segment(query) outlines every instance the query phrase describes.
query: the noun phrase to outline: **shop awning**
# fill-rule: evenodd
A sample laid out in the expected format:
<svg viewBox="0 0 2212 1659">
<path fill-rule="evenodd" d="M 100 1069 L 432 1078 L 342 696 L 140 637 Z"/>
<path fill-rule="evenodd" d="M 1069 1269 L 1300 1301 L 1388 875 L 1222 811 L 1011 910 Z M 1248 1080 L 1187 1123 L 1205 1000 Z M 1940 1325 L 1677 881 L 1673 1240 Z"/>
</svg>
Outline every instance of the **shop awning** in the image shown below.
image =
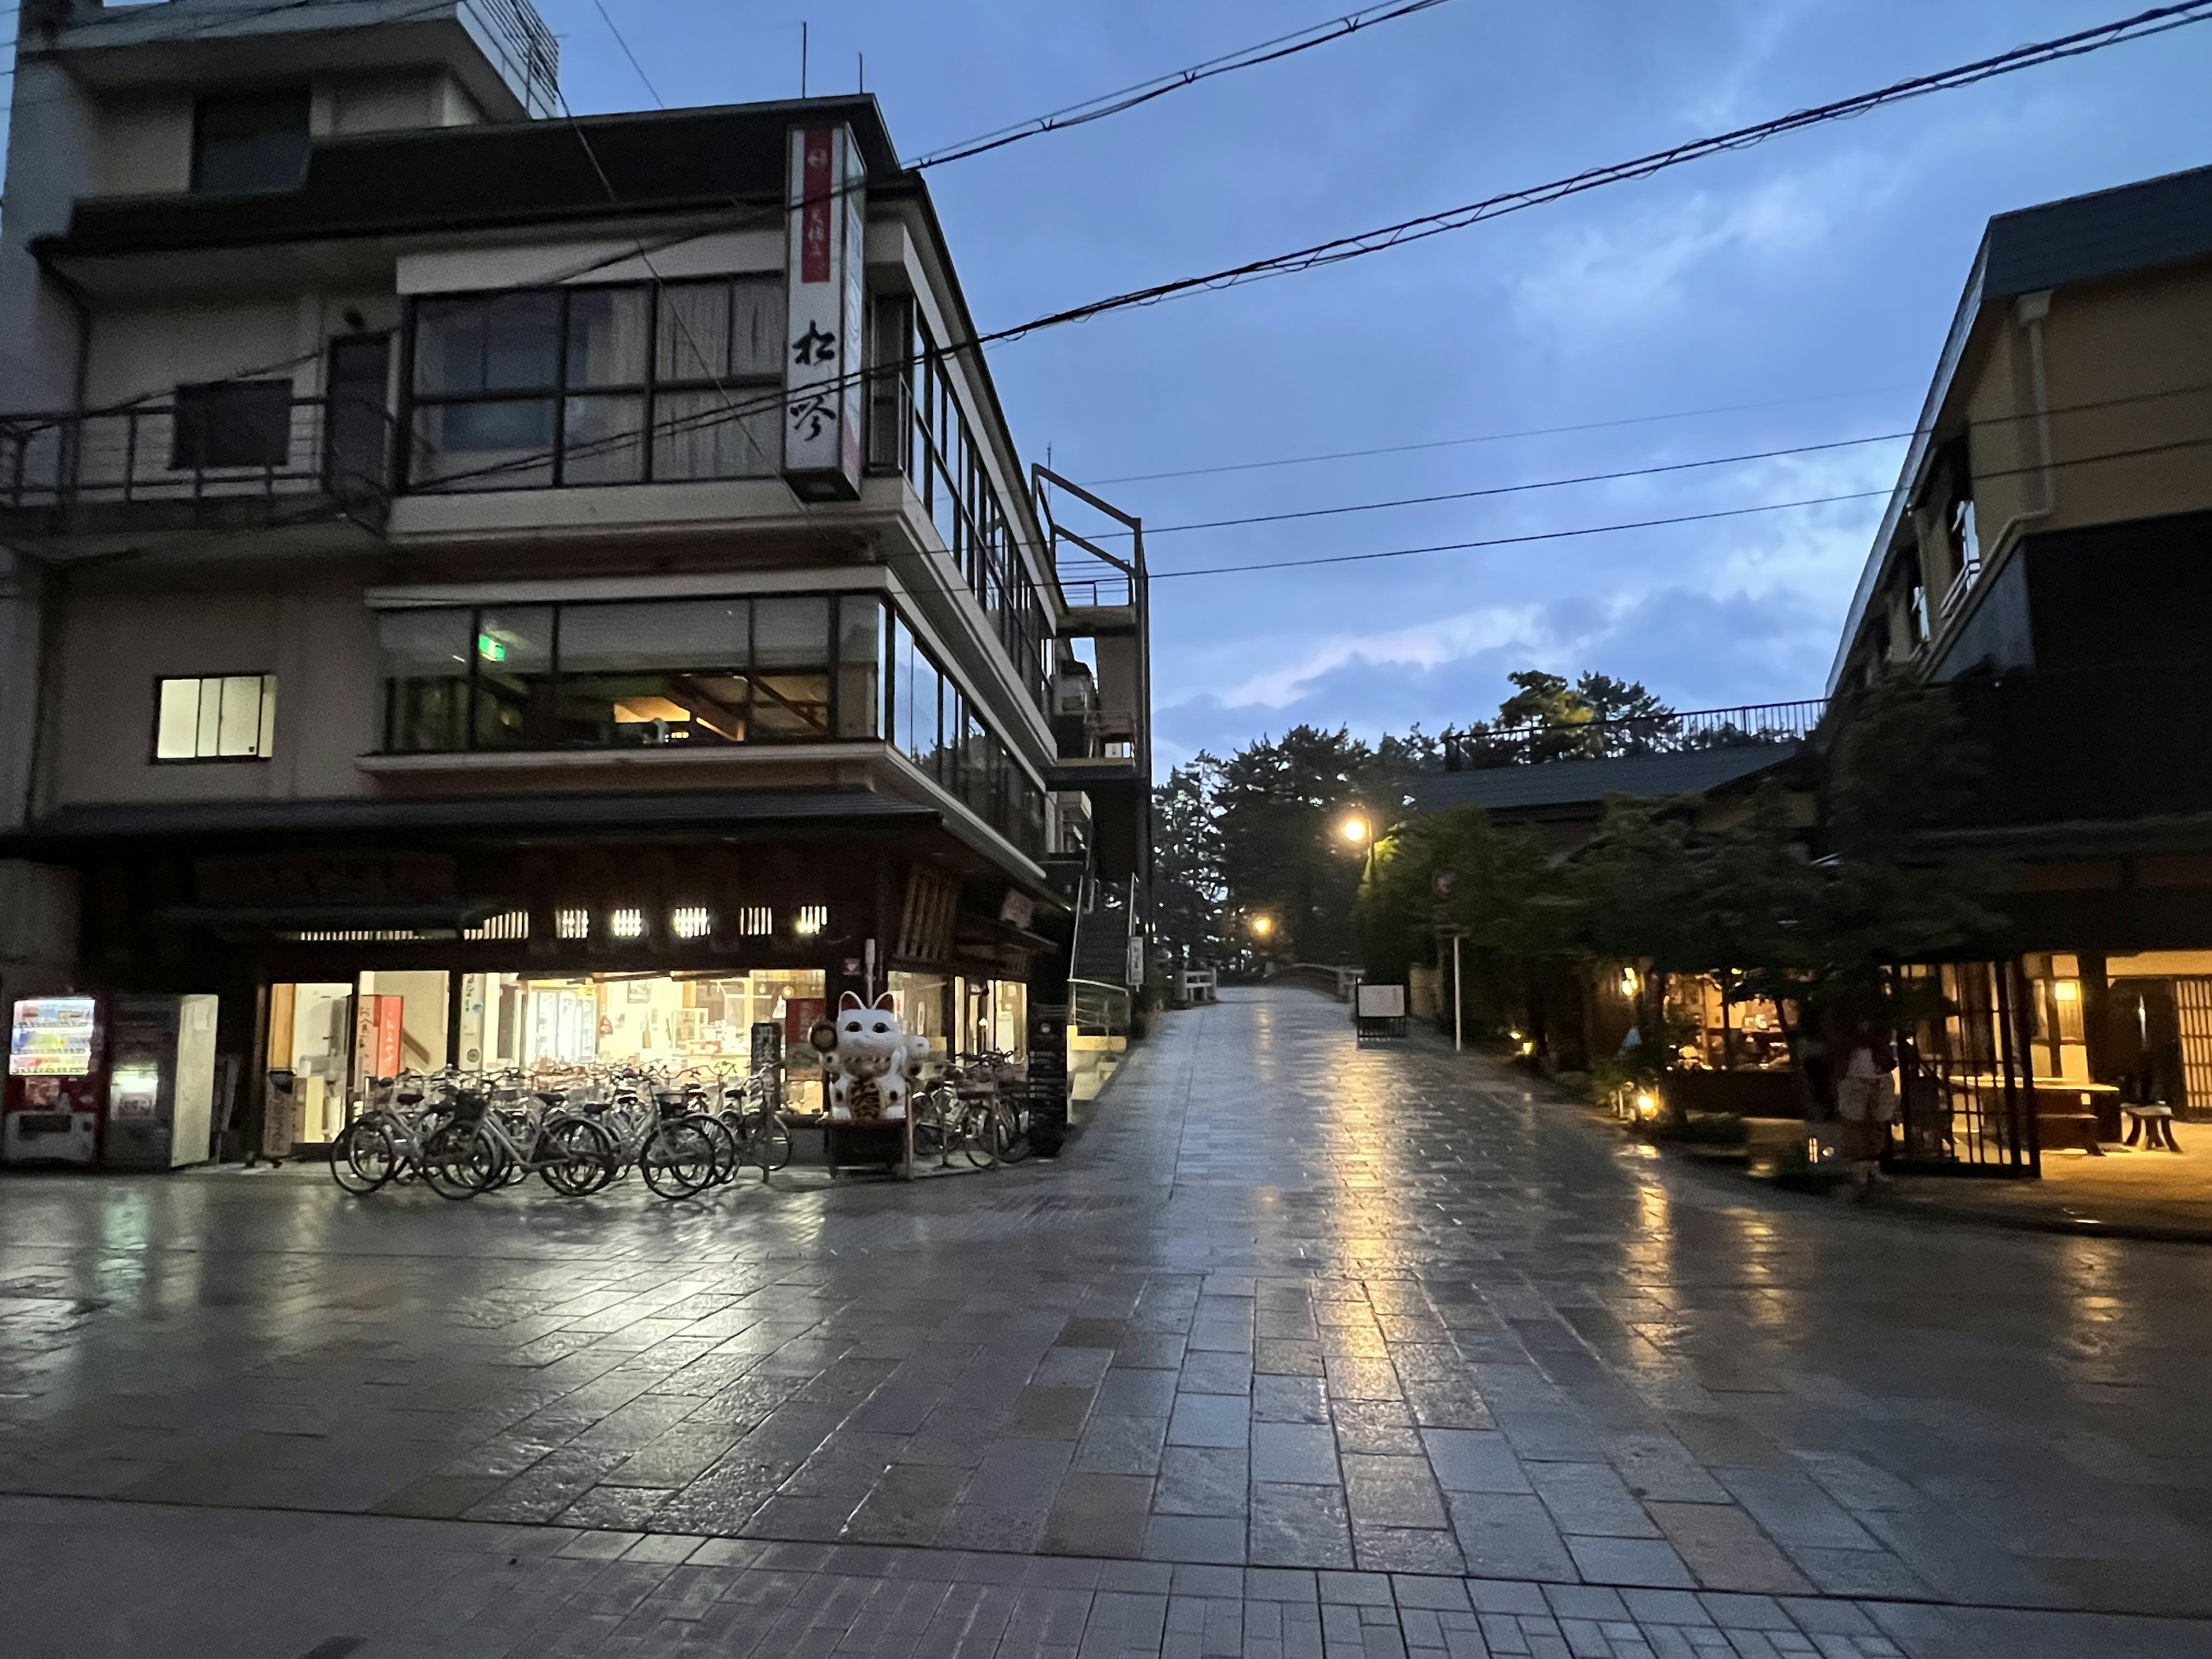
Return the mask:
<svg viewBox="0 0 2212 1659">
<path fill-rule="evenodd" d="M 156 921 L 167 925 L 210 927 L 223 932 L 250 933 L 290 932 L 368 933 L 460 930 L 515 908 L 509 900 L 459 900 L 413 904 L 228 905 L 177 906 L 157 911 Z"/>
<path fill-rule="evenodd" d="M 151 837 L 385 832 L 538 831 L 579 834 L 612 830 L 639 837 L 665 832 L 777 827 L 828 822 L 858 828 L 889 828 L 935 818 L 934 810 L 864 789 L 696 791 L 648 793 L 633 791 L 400 799 L 374 798 L 82 805 L 65 807 L 7 841 L 18 847 L 58 851 L 84 842 Z"/>
</svg>

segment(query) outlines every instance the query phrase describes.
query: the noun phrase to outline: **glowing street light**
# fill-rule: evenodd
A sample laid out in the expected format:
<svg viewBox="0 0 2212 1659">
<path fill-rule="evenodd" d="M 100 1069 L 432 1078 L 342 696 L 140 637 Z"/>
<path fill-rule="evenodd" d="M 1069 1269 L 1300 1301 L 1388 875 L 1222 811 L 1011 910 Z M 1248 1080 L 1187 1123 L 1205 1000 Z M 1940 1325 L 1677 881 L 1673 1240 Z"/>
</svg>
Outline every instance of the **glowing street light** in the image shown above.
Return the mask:
<svg viewBox="0 0 2212 1659">
<path fill-rule="evenodd" d="M 1252 932 L 1257 936 L 1264 938 L 1272 933 L 1273 924 L 1272 918 L 1264 915 L 1253 917 L 1250 923 Z"/>
<path fill-rule="evenodd" d="M 1345 818 L 1339 827 L 1339 832 L 1344 841 L 1353 845 L 1364 843 L 1370 834 L 1370 826 L 1364 817 L 1356 814 Z"/>
</svg>

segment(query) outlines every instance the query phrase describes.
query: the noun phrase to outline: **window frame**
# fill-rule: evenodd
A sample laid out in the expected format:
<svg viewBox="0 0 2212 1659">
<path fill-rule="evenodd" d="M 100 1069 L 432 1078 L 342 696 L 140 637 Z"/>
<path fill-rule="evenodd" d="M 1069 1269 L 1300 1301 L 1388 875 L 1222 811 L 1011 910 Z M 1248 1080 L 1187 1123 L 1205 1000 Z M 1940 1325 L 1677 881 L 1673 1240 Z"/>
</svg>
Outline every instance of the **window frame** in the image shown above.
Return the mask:
<svg viewBox="0 0 2212 1659">
<path fill-rule="evenodd" d="M 410 295 L 403 321 L 398 419 L 401 452 L 398 488 L 403 493 L 444 495 L 582 488 L 613 488 L 660 483 L 711 483 L 774 477 L 781 473 L 780 400 L 777 451 L 764 459 L 764 470 L 666 478 L 656 475 L 660 397 L 726 392 L 743 408 L 750 393 L 781 392 L 782 370 L 662 378 L 659 376 L 664 297 L 672 291 L 750 283 L 775 289 L 778 303 L 788 307 L 788 290 L 781 273 L 763 271 L 608 283 L 568 283 L 533 289 L 472 289 Z M 425 392 L 419 389 L 420 316 L 424 305 L 482 303 L 522 296 L 544 296 L 555 300 L 554 356 L 550 378 L 539 388 Z M 551 403 L 551 441 L 544 459 L 547 482 L 531 479 L 512 483 L 466 482 L 495 469 L 465 469 L 424 482 L 419 459 L 427 448 L 417 437 L 416 421 L 420 410 L 474 404 Z M 577 385 L 572 378 L 573 316 L 577 295 L 640 294 L 644 313 L 637 380 Z M 641 415 L 635 438 L 639 452 L 636 477 L 569 482 L 568 432 L 572 400 L 635 398 Z"/>
<path fill-rule="evenodd" d="M 380 615 L 439 614 L 466 618 L 467 673 L 453 678 L 466 688 L 459 724 L 464 741 L 459 748 L 398 748 L 392 745 L 398 711 L 393 689 L 398 681 L 384 672 L 381 641 L 379 648 L 380 755 L 606 753 L 617 745 L 526 744 L 513 747 L 482 744 L 478 739 L 483 617 L 504 611 L 544 608 L 551 612 L 546 703 L 558 712 L 562 686 L 569 678 L 562 660 L 562 621 L 572 611 L 611 606 L 744 602 L 747 607 L 744 674 L 749 677 L 745 738 L 715 747 L 735 750 L 813 744 L 890 743 L 884 716 L 890 704 L 890 665 L 879 656 L 875 670 L 878 683 L 874 693 L 860 698 L 876 730 L 866 735 L 840 735 L 844 717 L 842 632 L 846 601 L 873 608 L 879 612 L 873 632 L 879 653 L 888 650 L 891 640 L 884 617 L 896 613 L 888 592 L 867 588 L 556 600 L 398 607 Z M 755 735 L 750 677 L 758 674 L 757 605 L 763 600 L 787 599 L 824 600 L 828 616 L 822 663 L 784 671 L 825 675 L 824 728 L 820 732 Z M 578 679 L 599 678 L 623 671 L 599 668 L 578 673 Z"/>
<path fill-rule="evenodd" d="M 194 97 L 187 158 L 190 193 L 228 197 L 271 195 L 297 191 L 303 185 L 313 149 L 312 85 L 301 82 L 261 88 L 236 88 L 203 92 Z M 204 182 L 204 125 L 209 107 L 224 104 L 237 109 L 251 104 L 270 109 L 296 105 L 301 118 L 297 134 L 300 148 L 299 174 L 288 183 L 216 189 Z M 285 137 L 294 136 L 288 127 Z"/>
<path fill-rule="evenodd" d="M 276 740 L 275 702 L 277 676 L 274 671 L 248 671 L 235 672 L 211 672 L 198 674 L 158 674 L 152 677 L 152 714 L 147 753 L 149 764 L 161 767 L 263 763 L 273 759 Z M 266 710 L 265 725 L 257 719 L 256 741 L 263 746 L 255 753 L 228 755 L 164 756 L 160 753 L 163 687 L 174 683 L 204 686 L 209 681 L 258 679 L 262 689 L 257 699 L 257 709 Z M 220 744 L 220 716 L 218 713 L 217 740 Z"/>
</svg>

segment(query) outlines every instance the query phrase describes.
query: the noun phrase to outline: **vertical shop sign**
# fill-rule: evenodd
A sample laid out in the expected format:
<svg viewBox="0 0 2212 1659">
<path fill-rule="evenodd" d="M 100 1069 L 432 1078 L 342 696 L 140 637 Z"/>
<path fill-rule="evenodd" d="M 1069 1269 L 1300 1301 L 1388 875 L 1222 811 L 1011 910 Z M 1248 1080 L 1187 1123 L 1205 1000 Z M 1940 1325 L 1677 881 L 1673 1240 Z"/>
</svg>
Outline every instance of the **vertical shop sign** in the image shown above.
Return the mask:
<svg viewBox="0 0 2212 1659">
<path fill-rule="evenodd" d="M 796 126 L 790 131 L 787 229 L 787 327 L 785 365 L 784 475 L 791 488 L 805 501 L 852 501 L 860 495 L 863 459 L 866 171 L 848 126 Z"/>
</svg>

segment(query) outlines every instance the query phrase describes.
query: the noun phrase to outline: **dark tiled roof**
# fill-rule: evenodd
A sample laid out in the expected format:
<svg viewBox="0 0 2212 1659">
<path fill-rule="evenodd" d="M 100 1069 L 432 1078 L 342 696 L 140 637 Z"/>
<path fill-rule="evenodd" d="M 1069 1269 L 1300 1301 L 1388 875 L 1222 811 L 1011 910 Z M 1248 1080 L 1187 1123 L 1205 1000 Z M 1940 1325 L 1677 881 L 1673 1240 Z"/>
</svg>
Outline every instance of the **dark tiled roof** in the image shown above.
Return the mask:
<svg viewBox="0 0 2212 1659">
<path fill-rule="evenodd" d="M 1982 301 L 2008 298 L 2057 287 L 2212 254 L 2212 166 L 1997 215 L 1989 221 Z"/>
<path fill-rule="evenodd" d="M 492 124 L 320 141 L 314 145 L 307 176 L 298 191 L 222 197 L 181 195 L 79 200 L 64 237 L 41 240 L 40 252 L 57 257 L 82 257 L 478 228 L 671 211 L 728 210 L 734 204 L 781 205 L 786 189 L 786 132 L 799 121 L 850 123 L 866 162 L 872 192 L 917 184 L 902 168 L 873 98 L 842 97 L 556 120 Z"/>
<path fill-rule="evenodd" d="M 1416 811 L 1437 811 L 1474 805 L 1494 812 L 1539 808 L 1601 805 L 1609 795 L 1656 799 L 1706 793 L 1777 767 L 1799 752 L 1801 744 L 1792 743 L 1754 744 L 1674 754 L 1601 760 L 1571 760 L 1430 775 L 1418 780 L 1408 788 Z"/>
</svg>

